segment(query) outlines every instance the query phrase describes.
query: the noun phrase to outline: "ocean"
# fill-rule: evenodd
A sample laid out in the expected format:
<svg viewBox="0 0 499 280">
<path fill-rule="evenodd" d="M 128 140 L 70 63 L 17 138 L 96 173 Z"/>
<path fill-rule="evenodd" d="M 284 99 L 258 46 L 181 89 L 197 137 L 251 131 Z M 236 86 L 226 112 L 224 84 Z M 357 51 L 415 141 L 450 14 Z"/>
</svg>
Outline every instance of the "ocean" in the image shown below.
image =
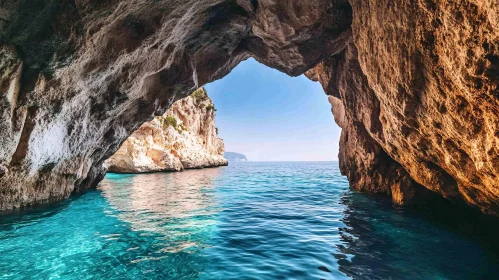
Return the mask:
<svg viewBox="0 0 499 280">
<path fill-rule="evenodd" d="M 0 279 L 499 279 L 499 262 L 497 248 L 481 241 L 482 230 L 475 230 L 474 235 L 456 225 L 459 221 L 450 224 L 412 208 L 393 206 L 388 198 L 358 193 L 350 190 L 346 178 L 340 174 L 337 162 L 276 162 L 270 163 L 243 162 L 233 163 L 226 167 L 170 173 L 158 173 L 135 175 L 108 174 L 96 189 L 55 205 L 0 214 Z"/>
</svg>

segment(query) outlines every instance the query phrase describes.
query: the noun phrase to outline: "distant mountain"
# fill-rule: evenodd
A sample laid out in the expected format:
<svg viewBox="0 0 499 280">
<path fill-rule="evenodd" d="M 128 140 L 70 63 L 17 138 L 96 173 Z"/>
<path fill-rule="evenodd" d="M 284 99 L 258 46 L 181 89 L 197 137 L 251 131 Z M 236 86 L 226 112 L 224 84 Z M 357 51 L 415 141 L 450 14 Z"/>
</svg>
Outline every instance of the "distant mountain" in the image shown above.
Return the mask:
<svg viewBox="0 0 499 280">
<path fill-rule="evenodd" d="M 225 158 L 229 161 L 241 162 L 242 161 L 248 161 L 247 157 L 243 154 L 232 152 L 225 152 L 224 154 L 224 158 Z"/>
</svg>

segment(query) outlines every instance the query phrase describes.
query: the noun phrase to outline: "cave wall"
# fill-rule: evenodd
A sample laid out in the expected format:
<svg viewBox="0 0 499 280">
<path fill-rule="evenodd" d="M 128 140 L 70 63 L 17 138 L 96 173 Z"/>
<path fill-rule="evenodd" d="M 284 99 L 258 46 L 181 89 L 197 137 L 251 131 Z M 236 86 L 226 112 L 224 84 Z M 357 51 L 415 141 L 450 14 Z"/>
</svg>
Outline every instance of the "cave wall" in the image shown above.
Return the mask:
<svg viewBox="0 0 499 280">
<path fill-rule="evenodd" d="M 374 137 L 392 159 L 401 164 L 416 182 L 448 199 L 473 205 L 490 214 L 499 214 L 498 161 L 499 153 L 499 87 L 499 4 L 495 1 L 377 1 L 351 1 L 354 17 L 352 26 L 362 72 L 367 76 L 369 86 L 380 102 L 379 120 L 382 124 L 383 138 Z"/>
<path fill-rule="evenodd" d="M 204 84 L 223 77 L 242 60 L 253 57 L 262 63 L 291 75 L 306 73 L 309 78 L 320 81 L 329 97 L 337 123 L 342 127 L 340 146 L 340 166 L 354 189 L 391 195 L 395 203 L 404 204 L 423 199 L 430 193 L 436 193 L 448 199 L 477 207 L 486 213 L 499 215 L 499 190 L 497 186 L 499 169 L 499 88 L 499 6 L 496 0 L 471 1 L 391 0 L 195 0 L 185 1 L 107 0 L 41 1 L 10 0 L 0 3 L 0 111 L 0 210 L 60 200 L 96 185 L 103 175 L 101 164 L 118 149 L 123 141 L 144 122 L 164 113 L 171 104 Z"/>
</svg>

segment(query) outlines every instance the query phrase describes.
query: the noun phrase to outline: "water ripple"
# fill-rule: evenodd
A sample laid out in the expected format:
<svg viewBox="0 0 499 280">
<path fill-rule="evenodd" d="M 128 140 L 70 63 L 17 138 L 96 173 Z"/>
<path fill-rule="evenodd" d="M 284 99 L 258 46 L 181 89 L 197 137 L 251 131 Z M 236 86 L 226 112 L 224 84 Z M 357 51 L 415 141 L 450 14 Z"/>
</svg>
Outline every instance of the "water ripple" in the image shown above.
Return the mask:
<svg viewBox="0 0 499 280">
<path fill-rule="evenodd" d="M 472 240 L 402 208 L 395 208 L 385 199 L 349 192 L 347 181 L 340 174 L 337 163 L 236 163 L 226 168 L 196 170 L 177 173 L 164 173 L 137 175 L 108 175 L 97 190 L 72 199 L 57 206 L 0 216 L 0 279 L 205 279 L 445 279 L 494 278 L 498 272 L 497 258 L 486 249 Z"/>
</svg>

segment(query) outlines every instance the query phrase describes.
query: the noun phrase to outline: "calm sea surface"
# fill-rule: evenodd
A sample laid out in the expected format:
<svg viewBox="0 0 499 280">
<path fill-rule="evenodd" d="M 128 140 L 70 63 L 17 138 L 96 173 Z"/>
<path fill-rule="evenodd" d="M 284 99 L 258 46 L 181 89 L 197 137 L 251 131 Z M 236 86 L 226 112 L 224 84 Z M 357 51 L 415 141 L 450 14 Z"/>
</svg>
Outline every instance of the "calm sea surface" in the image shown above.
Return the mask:
<svg viewBox="0 0 499 280">
<path fill-rule="evenodd" d="M 499 279 L 499 261 L 496 252 L 484 243 L 444 224 L 435 221 L 412 210 L 393 207 L 388 199 L 353 192 L 349 190 L 346 179 L 340 175 L 337 163 L 233 163 L 228 167 L 180 172 L 137 175 L 119 175 L 109 174 L 96 190 L 51 207 L 0 215 L 0 279 L 353 279 Z"/>
</svg>

